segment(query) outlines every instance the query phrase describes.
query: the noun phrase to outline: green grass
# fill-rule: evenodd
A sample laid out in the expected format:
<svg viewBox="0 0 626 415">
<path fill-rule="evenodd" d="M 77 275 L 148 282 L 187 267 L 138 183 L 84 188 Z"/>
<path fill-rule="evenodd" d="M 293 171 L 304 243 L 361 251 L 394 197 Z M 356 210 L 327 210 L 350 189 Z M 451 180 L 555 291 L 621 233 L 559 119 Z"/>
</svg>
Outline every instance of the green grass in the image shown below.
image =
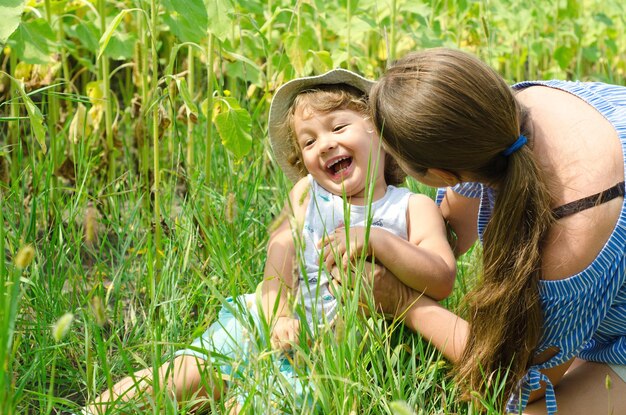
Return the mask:
<svg viewBox="0 0 626 415">
<path fill-rule="evenodd" d="M 383 72 L 388 59 L 419 48 L 444 45 L 472 51 L 498 69 L 509 82 L 538 78 L 596 80 L 624 84 L 626 75 L 625 8 L 621 0 L 463 1 L 356 0 L 337 2 L 276 0 L 216 1 L 202 2 L 125 0 L 117 2 L 45 2 L 25 10 L 20 27 L 9 40 L 0 60 L 0 248 L 6 256 L 0 267 L 0 414 L 51 414 L 75 410 L 115 381 L 141 368 L 158 366 L 215 320 L 222 297 L 253 291 L 262 277 L 268 228 L 285 201 L 289 184 L 272 159 L 266 133 L 267 112 L 273 91 L 286 80 L 336 67 L 350 68 L 374 79 Z M 341 333 L 326 333 L 297 353 L 316 406 L 326 413 L 388 414 L 404 404 L 417 414 L 466 414 L 476 410 L 456 401 L 457 389 L 448 377 L 449 365 L 423 340 L 399 326 L 390 327 L 382 319 L 360 317 L 355 304 L 349 303 L 344 311 Z M 241 380 L 241 388 L 252 396 L 248 409 L 272 399 L 265 385 L 271 371 L 267 357 L 255 362 L 256 375 Z M 477 250 L 459 260 L 458 284 L 446 305 L 454 309 L 476 278 Z M 161 393 L 145 412 L 185 413 Z M 55 339 L 51 327 L 67 312 L 74 316 L 66 336 Z M 35 258 L 25 269 L 15 266 L 17 252 L 28 245 L 34 248 Z M 482 398 L 489 411 L 496 413 L 502 397 L 497 392 Z M 294 394 L 280 399 L 283 410 L 299 413 Z M 24 81 L 25 99 L 9 76 Z M 92 118 L 75 118 L 81 104 Z M 432 190 L 409 182 L 411 188 L 432 195 Z M 229 136 L 224 126 L 241 126 L 241 130 Z M 207 31 L 211 31 L 212 47 L 208 47 Z"/>
</svg>

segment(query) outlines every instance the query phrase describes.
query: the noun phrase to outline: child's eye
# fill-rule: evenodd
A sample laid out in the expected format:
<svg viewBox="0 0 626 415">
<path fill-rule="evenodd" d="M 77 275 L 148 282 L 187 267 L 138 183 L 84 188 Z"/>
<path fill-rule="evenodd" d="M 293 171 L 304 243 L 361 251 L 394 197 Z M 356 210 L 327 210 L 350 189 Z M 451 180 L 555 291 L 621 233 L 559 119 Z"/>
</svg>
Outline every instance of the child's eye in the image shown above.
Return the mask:
<svg viewBox="0 0 626 415">
<path fill-rule="evenodd" d="M 336 126 L 335 126 L 333 130 L 333 132 L 340 132 L 348 126 L 348 124 L 340 124 Z"/>
<path fill-rule="evenodd" d="M 302 141 L 302 148 L 305 148 L 313 144 L 314 144 L 315 140 L 312 138 L 307 138 Z"/>
</svg>

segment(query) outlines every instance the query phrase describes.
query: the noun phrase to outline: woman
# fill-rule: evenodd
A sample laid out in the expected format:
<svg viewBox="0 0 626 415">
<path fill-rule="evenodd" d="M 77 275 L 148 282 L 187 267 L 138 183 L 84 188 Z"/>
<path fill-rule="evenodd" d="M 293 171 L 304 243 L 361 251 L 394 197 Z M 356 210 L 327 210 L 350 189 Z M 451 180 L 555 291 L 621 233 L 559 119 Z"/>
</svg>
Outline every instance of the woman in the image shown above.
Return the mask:
<svg viewBox="0 0 626 415">
<path fill-rule="evenodd" d="M 624 155 L 626 151 L 626 88 L 598 83 L 526 82 L 511 87 L 492 69 L 471 55 L 450 49 L 433 49 L 411 54 L 393 64 L 370 93 L 373 118 L 383 137 L 385 149 L 396 157 L 406 173 L 427 185 L 448 188 L 439 194 L 440 209 L 457 236 L 457 254 L 465 252 L 478 237 L 483 245 L 483 275 L 468 298 L 468 322 L 397 284 L 378 284 L 377 299 L 384 304 L 403 301 L 409 308 L 404 317 L 407 324 L 427 338 L 456 364 L 456 378 L 466 391 L 484 391 L 491 377 L 500 370 L 507 370 L 506 391 L 509 398 L 507 410 L 513 413 L 556 413 L 571 414 L 611 413 L 608 404 L 617 412 L 626 410 L 626 210 L 624 202 Z M 604 383 L 608 374 L 612 382 L 608 392 Z"/>
</svg>

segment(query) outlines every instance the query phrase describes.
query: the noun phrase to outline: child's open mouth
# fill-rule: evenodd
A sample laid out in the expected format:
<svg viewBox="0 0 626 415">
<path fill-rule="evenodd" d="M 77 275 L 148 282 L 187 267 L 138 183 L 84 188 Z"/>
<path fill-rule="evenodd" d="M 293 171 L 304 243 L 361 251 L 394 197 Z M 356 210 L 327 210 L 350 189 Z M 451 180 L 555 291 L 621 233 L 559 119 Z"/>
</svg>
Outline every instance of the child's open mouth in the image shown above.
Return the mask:
<svg viewBox="0 0 626 415">
<path fill-rule="evenodd" d="M 326 165 L 326 168 L 332 176 L 340 176 L 348 170 L 351 165 L 353 160 L 352 157 L 344 156 L 333 160 Z"/>
</svg>

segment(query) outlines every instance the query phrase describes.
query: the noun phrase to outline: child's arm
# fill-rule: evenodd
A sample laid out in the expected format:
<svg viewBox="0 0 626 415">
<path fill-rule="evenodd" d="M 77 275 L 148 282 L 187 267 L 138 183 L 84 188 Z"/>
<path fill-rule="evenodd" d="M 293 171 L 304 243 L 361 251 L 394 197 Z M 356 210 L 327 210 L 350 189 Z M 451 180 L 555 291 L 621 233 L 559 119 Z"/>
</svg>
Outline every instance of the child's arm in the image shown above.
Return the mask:
<svg viewBox="0 0 626 415">
<path fill-rule="evenodd" d="M 350 259 L 347 254 L 345 229 L 338 229 L 322 242 L 327 253 L 326 264 L 330 268 L 335 262 L 336 255 L 341 256 L 344 266 L 352 259 L 362 254 L 372 256 L 407 286 L 438 300 L 445 298 L 452 292 L 456 270 L 456 260 L 447 239 L 445 225 L 440 210 L 431 199 L 423 195 L 412 195 L 409 201 L 407 213 L 408 240 L 403 239 L 381 228 L 371 226 L 367 248 L 364 245 L 366 228 L 360 227 L 349 228 L 350 238 Z"/>
<path fill-rule="evenodd" d="M 267 251 L 267 258 L 265 266 L 261 292 L 261 304 L 263 313 L 271 328 L 272 334 L 272 343 L 284 349 L 289 348 L 289 342 L 295 341 L 299 327 L 298 321 L 292 317 L 288 304 L 288 295 L 292 292 L 294 283 L 293 274 L 298 271 L 295 267 L 296 251 L 292 230 L 292 225 L 298 227 L 295 232 L 300 232 L 300 228 L 308 200 L 306 198 L 308 191 L 308 179 L 304 178 L 297 183 L 290 192 L 289 199 L 278 220 L 281 221 L 273 231 L 269 239 Z"/>
</svg>

